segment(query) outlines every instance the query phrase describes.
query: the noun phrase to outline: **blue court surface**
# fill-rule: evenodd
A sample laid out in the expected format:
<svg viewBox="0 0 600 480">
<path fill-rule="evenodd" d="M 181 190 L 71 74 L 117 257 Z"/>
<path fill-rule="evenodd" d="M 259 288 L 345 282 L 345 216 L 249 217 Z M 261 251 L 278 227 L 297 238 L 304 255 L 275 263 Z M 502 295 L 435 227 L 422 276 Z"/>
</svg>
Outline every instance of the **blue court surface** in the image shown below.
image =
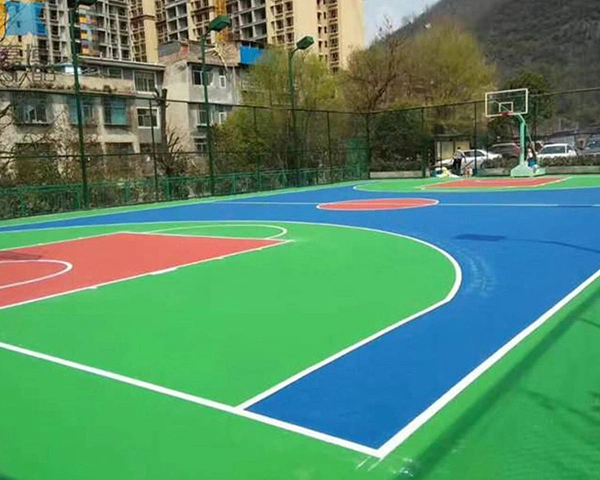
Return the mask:
<svg viewBox="0 0 600 480">
<path fill-rule="evenodd" d="M 98 225 L 122 225 L 158 222 L 242 221 L 297 222 L 350 226 L 395 233 L 422 240 L 444 251 L 455 263 L 456 287 L 446 302 L 353 348 L 304 372 L 240 406 L 245 410 L 342 440 L 381 457 L 393 450 L 486 370 L 600 275 L 600 187 L 569 190 L 441 193 L 428 191 L 417 194 L 405 194 L 359 191 L 351 185 L 241 198 L 137 209 L 123 213 L 102 212 L 96 215 L 2 227 L 0 232 Z M 438 205 L 425 208 L 378 211 L 327 211 L 316 208 L 320 203 L 379 198 L 424 198 L 438 200 Z M 403 302 L 402 265 L 397 265 L 398 274 L 397 301 Z"/>
</svg>

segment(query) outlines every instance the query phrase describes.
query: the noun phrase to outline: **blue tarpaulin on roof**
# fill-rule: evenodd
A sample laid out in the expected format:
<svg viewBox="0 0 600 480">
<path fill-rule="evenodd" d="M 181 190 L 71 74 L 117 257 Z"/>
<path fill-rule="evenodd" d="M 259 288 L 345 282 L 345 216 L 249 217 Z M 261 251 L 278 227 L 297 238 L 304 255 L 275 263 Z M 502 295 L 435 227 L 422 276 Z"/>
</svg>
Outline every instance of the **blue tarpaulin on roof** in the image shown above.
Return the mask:
<svg viewBox="0 0 600 480">
<path fill-rule="evenodd" d="M 44 3 L 28 3 L 14 2 L 10 1 L 5 3 L 7 16 L 6 25 L 6 36 L 14 36 L 31 34 L 36 35 L 46 35 L 46 28 L 40 17 L 41 12 L 44 6 Z"/>
<path fill-rule="evenodd" d="M 264 51 L 262 48 L 257 47 L 245 46 L 240 46 L 240 63 L 243 65 L 252 65 L 258 61 Z"/>
</svg>

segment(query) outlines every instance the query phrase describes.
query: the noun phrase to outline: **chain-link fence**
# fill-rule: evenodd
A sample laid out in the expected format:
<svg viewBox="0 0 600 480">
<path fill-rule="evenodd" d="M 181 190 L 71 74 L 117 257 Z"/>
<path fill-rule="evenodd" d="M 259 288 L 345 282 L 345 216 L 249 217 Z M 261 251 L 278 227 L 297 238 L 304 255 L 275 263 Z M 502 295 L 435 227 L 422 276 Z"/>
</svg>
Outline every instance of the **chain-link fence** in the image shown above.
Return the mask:
<svg viewBox="0 0 600 480">
<path fill-rule="evenodd" d="M 485 103 L 482 101 L 448 105 L 432 106 L 381 112 L 370 114 L 372 129 L 371 141 L 372 153 L 371 172 L 414 172 L 422 175 L 434 167 L 451 164 L 453 154 L 458 147 L 479 154 L 474 166 L 479 168 L 480 174 L 493 173 L 507 173 L 518 163 L 520 151 L 519 142 L 519 125 L 514 118 L 487 119 L 485 115 Z M 546 144 L 565 144 L 573 147 L 575 154 L 540 158 L 539 163 L 557 171 L 571 167 L 594 167 L 573 169 L 573 173 L 600 172 L 600 88 L 530 96 L 529 113 L 526 117 L 532 144 L 538 153 Z"/>
<path fill-rule="evenodd" d="M 83 123 L 79 132 L 75 96 L 67 91 L 25 91 L 0 89 L 0 218 L 159 201 L 180 200 L 216 195 L 227 195 L 324 184 L 368 178 L 369 172 L 408 172 L 414 176 L 427 176 L 434 168 L 451 163 L 453 153 L 458 147 L 478 153 L 474 165 L 479 174 L 506 174 L 519 161 L 518 123 L 512 118 L 486 119 L 484 101 L 367 113 L 359 113 L 214 104 L 207 109 L 204 104 L 147 97 L 81 92 Z M 561 143 L 572 146 L 576 155 L 555 155 L 541 159 L 539 163 L 558 173 L 568 169 L 573 173 L 600 172 L 600 92 L 600 88 L 531 96 L 527 118 L 532 142 L 538 150 L 544 145 Z"/>
<path fill-rule="evenodd" d="M 180 200 L 217 195 L 231 195 L 293 187 L 301 187 L 367 178 L 369 158 L 367 116 L 361 114 L 211 104 L 208 109 L 202 103 L 165 101 L 157 97 L 140 97 L 82 92 L 81 97 L 83 123 L 80 136 L 75 95 L 65 92 L 30 92 L 1 90 L 0 98 L 0 218 L 4 218 L 159 201 Z"/>
</svg>

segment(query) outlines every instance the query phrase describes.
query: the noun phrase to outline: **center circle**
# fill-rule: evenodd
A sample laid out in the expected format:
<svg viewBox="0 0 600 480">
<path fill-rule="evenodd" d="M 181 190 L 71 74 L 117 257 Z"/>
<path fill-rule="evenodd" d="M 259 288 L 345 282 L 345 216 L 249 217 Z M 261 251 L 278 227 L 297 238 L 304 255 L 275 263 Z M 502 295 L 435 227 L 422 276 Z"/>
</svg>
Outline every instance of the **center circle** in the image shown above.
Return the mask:
<svg viewBox="0 0 600 480">
<path fill-rule="evenodd" d="M 317 208 L 322 210 L 341 211 L 371 211 L 394 210 L 428 207 L 437 205 L 439 201 L 434 199 L 420 198 L 382 198 L 378 199 L 356 200 L 319 204 Z"/>
</svg>

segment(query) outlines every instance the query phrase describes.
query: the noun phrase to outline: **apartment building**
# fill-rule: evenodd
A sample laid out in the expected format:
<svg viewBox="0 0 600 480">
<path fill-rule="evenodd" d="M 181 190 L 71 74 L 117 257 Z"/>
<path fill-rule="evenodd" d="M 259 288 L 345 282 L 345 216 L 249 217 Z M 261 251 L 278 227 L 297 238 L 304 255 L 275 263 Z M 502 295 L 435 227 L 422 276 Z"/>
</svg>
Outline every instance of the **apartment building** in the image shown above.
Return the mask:
<svg viewBox="0 0 600 480">
<path fill-rule="evenodd" d="M 200 47 L 197 41 L 182 42 L 176 41 L 162 45 L 160 49 L 160 59 L 165 65 L 164 86 L 168 91 L 169 104 L 166 110 L 168 128 L 179 136 L 186 151 L 203 154 L 207 152 L 206 130 L 209 120 L 211 125 L 224 125 L 236 104 L 241 102 L 242 75 L 245 68 L 242 50 L 239 45 L 231 43 L 221 46 L 218 51 L 212 50 L 206 55 L 207 87 L 212 108 L 210 112 L 206 111 L 205 105 Z"/>
<path fill-rule="evenodd" d="M 86 66 L 84 74 L 80 78 L 82 89 L 82 110 L 86 136 L 93 138 L 95 153 L 122 154 L 148 153 L 156 141 L 161 138 L 160 123 L 160 110 L 154 94 L 162 87 L 164 67 L 157 65 L 153 66 L 140 64 L 89 57 L 83 57 Z M 59 137 L 69 136 L 76 139 L 77 115 L 72 73 L 55 71 L 42 73 L 15 72 L 18 88 L 13 88 L 8 82 L 10 78 L 2 76 L 2 86 L 11 88 L 0 88 L 0 110 L 12 105 L 11 123 L 5 123 L 8 117 L 3 119 L 1 144 L 4 150 L 17 152 L 32 146 L 32 139 L 42 138 L 46 141 L 51 138 L 58 144 Z M 55 150 L 55 154 L 65 153 Z"/>
<path fill-rule="evenodd" d="M 156 6 L 154 0 L 99 0 L 92 7 L 80 6 L 78 10 L 78 24 L 75 31 L 79 50 L 81 55 L 106 59 L 156 63 L 158 59 L 158 41 L 156 33 Z M 2 41 L 2 47 L 10 58 L 9 63 L 13 65 L 57 65 L 70 63 L 71 56 L 68 5 L 67 0 L 48 0 L 44 2 L 27 3 L 23 2 L 12 2 L 10 11 L 3 12 L 6 18 L 6 31 Z"/>
<path fill-rule="evenodd" d="M 363 0 L 158 0 L 159 8 L 165 11 L 157 16 L 161 19 L 157 24 L 159 43 L 180 40 L 199 40 L 213 16 L 224 12 L 224 5 L 232 18 L 232 39 L 246 42 L 279 45 L 292 49 L 297 41 L 308 34 L 316 39 L 316 53 L 336 71 L 345 66 L 348 57 L 353 49 L 364 47 L 364 25 Z M 213 35 L 210 40 L 214 42 L 217 37 Z"/>
</svg>

